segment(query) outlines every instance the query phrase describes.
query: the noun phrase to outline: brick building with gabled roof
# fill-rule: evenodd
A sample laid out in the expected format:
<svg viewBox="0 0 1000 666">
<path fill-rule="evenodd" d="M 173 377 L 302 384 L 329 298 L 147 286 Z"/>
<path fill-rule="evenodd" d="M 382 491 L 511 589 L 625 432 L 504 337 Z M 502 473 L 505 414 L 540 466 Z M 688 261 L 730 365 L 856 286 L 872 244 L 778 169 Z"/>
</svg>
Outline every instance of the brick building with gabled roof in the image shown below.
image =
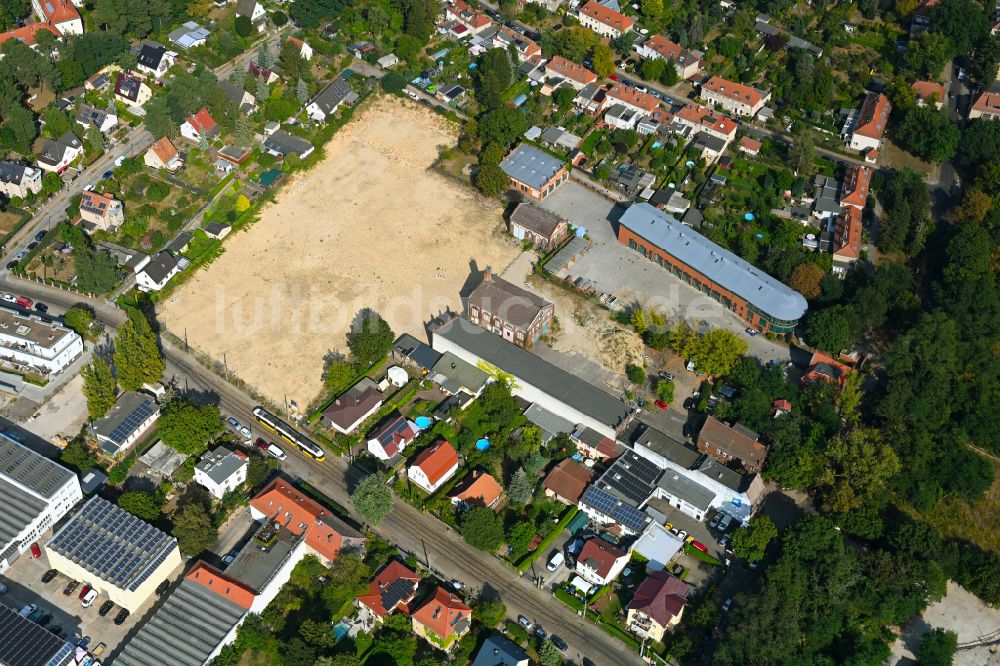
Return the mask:
<svg viewBox="0 0 1000 666">
<path fill-rule="evenodd" d="M 633 19 L 595 0 L 589 0 L 579 11 L 578 17 L 581 25 L 604 37 L 617 40 L 621 35 L 630 31 L 635 23 Z"/>
<path fill-rule="evenodd" d="M 849 166 L 846 171 L 841 190 L 841 194 L 839 202 L 841 206 L 851 206 L 862 209 L 866 206 L 872 174 L 871 169 L 861 166 Z"/>
<path fill-rule="evenodd" d="M 572 87 L 577 90 L 581 89 L 586 85 L 597 82 L 597 77 L 595 73 L 583 66 L 567 59 L 561 56 L 556 55 L 547 62 L 545 66 L 545 72 L 546 78 L 551 79 L 559 78 L 563 79 Z"/>
<path fill-rule="evenodd" d="M 704 53 L 699 51 L 689 50 L 670 40 L 662 34 L 654 34 L 635 50 L 643 58 L 659 58 L 672 63 L 676 70 L 679 78 L 687 80 L 695 76 L 702 70 Z"/>
<path fill-rule="evenodd" d="M 838 275 L 843 273 L 860 258 L 862 231 L 862 209 L 852 206 L 845 206 L 835 220 L 832 249 L 833 255 L 833 273 Z"/>
<path fill-rule="evenodd" d="M 880 147 L 882 138 L 887 125 L 892 106 L 891 102 L 883 93 L 868 92 L 860 108 L 850 137 L 849 146 L 852 150 L 861 151 L 878 151 Z"/>
<path fill-rule="evenodd" d="M 477 470 L 461 484 L 451 496 L 452 503 L 462 506 L 484 506 L 488 508 L 493 508 L 503 496 L 503 489 L 493 476 L 485 472 Z"/>
<path fill-rule="evenodd" d="M 724 463 L 728 463 L 734 460 L 740 462 L 747 472 L 752 473 L 760 471 L 766 458 L 768 448 L 756 440 L 756 436 L 752 437 L 746 429 L 739 426 L 732 427 L 709 415 L 698 436 L 698 450 Z"/>
</svg>

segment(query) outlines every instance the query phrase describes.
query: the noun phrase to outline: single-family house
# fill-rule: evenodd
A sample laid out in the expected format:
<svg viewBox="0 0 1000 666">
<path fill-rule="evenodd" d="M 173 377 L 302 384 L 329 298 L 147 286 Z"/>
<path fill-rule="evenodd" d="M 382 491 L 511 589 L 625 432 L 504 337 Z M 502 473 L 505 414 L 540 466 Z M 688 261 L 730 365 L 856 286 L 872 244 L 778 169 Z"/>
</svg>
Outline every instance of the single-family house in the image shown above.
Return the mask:
<svg viewBox="0 0 1000 666">
<path fill-rule="evenodd" d="M 70 0 L 32 0 L 32 6 L 34 13 L 41 22 L 48 23 L 62 35 L 81 35 L 84 31 L 84 25 L 80 13 Z"/>
<path fill-rule="evenodd" d="M 503 489 L 493 476 L 481 470 L 476 470 L 458 485 L 450 498 L 453 504 L 459 507 L 466 507 L 483 506 L 493 509 L 503 497 Z"/>
<path fill-rule="evenodd" d="M 210 222 L 202 229 L 208 237 L 218 240 L 224 239 L 231 231 L 231 226 L 228 224 L 220 222 Z"/>
<path fill-rule="evenodd" d="M 111 456 L 117 456 L 132 446 L 159 417 L 159 410 L 152 396 L 142 392 L 128 391 L 120 395 L 110 413 L 92 423 L 91 431 L 95 436 L 102 451 Z"/>
<path fill-rule="evenodd" d="M 106 134 L 118 125 L 118 118 L 115 110 L 113 106 L 103 110 L 85 103 L 81 103 L 75 116 L 76 122 L 86 129 L 92 126 L 97 128 L 101 133 Z"/>
<path fill-rule="evenodd" d="M 78 157 L 83 153 L 83 145 L 80 139 L 69 130 L 58 139 L 46 138 L 43 144 L 41 153 L 37 160 L 38 167 L 47 172 L 61 173 Z"/>
<path fill-rule="evenodd" d="M 0 160 L 0 192 L 9 199 L 15 197 L 25 198 L 30 194 L 38 194 L 42 186 L 42 170 L 22 163 L 8 160 Z"/>
<path fill-rule="evenodd" d="M 598 537 L 593 537 L 584 542 L 576 563 L 576 572 L 589 583 L 600 586 L 606 585 L 616 579 L 624 569 L 630 558 L 629 553 Z"/>
<path fill-rule="evenodd" d="M 524 202 L 517 205 L 510 215 L 509 220 L 509 229 L 512 236 L 516 239 L 529 242 L 537 248 L 547 251 L 555 249 L 569 236 L 568 222 L 554 214 L 540 207 L 528 202 Z"/>
<path fill-rule="evenodd" d="M 141 270 L 136 273 L 136 281 L 139 289 L 146 292 L 162 290 L 173 276 L 180 272 L 181 268 L 178 262 L 169 252 L 161 251 L 146 264 Z"/>
<path fill-rule="evenodd" d="M 98 230 L 107 231 L 112 230 L 124 222 L 124 207 L 122 202 L 108 195 L 92 191 L 84 191 L 81 196 L 81 200 L 79 205 L 80 217 L 84 227 L 90 234 Z"/>
<path fill-rule="evenodd" d="M 168 40 L 179 48 L 186 50 L 204 45 L 211 32 L 194 21 L 188 21 L 178 28 L 168 34 Z"/>
<path fill-rule="evenodd" d="M 453 446 L 446 440 L 440 439 L 420 452 L 413 460 L 408 469 L 408 476 L 411 481 L 428 493 L 434 493 L 456 474 L 459 464 L 458 455 Z"/>
<path fill-rule="evenodd" d="M 491 28 L 492 22 L 488 16 L 481 12 L 471 7 L 463 0 L 449 0 L 445 4 L 445 18 L 449 21 L 454 21 L 465 27 L 467 31 L 462 31 L 463 35 L 473 36 L 481 34 Z"/>
<path fill-rule="evenodd" d="M 381 407 L 383 397 L 376 383 L 369 378 L 365 377 L 336 398 L 321 414 L 320 421 L 325 427 L 334 429 L 344 434 L 350 434 Z"/>
<path fill-rule="evenodd" d="M 446 352 L 439 355 L 438 359 L 430 370 L 429 377 L 438 387 L 441 391 L 450 396 L 455 396 L 459 398 L 460 404 L 463 409 L 470 402 L 472 398 L 477 397 L 491 380 L 490 374 L 450 352 Z"/>
<path fill-rule="evenodd" d="M 115 98 L 134 110 L 143 108 L 152 96 L 152 90 L 139 78 L 131 74 L 124 72 L 120 72 L 117 76 L 115 82 Z"/>
<path fill-rule="evenodd" d="M 314 52 L 311 46 L 310 46 L 304 41 L 295 37 L 290 37 L 286 40 L 286 44 L 297 50 L 299 56 L 304 60 L 309 61 L 313 56 Z"/>
<path fill-rule="evenodd" d="M 212 496 L 220 500 L 229 492 L 236 490 L 247 480 L 248 458 L 246 454 L 241 451 L 232 451 L 220 446 L 215 449 L 206 453 L 195 465 L 194 481 L 207 489 Z"/>
<path fill-rule="evenodd" d="M 61 37 L 61 33 L 54 27 L 48 23 L 36 22 L 1 33 L 0 34 L 0 45 L 11 39 L 17 40 L 28 46 L 34 47 L 37 40 L 37 36 L 39 32 L 47 32 L 57 39 Z"/>
<path fill-rule="evenodd" d="M 413 441 L 419 431 L 415 423 L 408 420 L 398 412 L 393 412 L 377 425 L 369 435 L 367 442 L 369 452 L 381 461 L 387 461 L 398 454 Z"/>
<path fill-rule="evenodd" d="M 523 35 L 505 26 L 500 26 L 492 35 L 489 42 L 493 48 L 513 49 L 516 54 L 517 62 L 521 63 L 540 56 L 541 54 L 541 48 L 537 43 Z M 484 33 L 484 37 L 489 33 Z"/>
<path fill-rule="evenodd" d="M 183 137 L 194 142 L 198 142 L 204 139 L 209 139 L 219 133 L 220 129 L 216 122 L 204 106 L 199 111 L 188 116 L 184 123 L 180 124 L 180 132 Z"/>
<path fill-rule="evenodd" d="M 563 161 L 529 144 L 523 143 L 513 150 L 500 164 L 501 169 L 509 176 L 511 188 L 537 201 L 541 201 L 554 191 L 558 185 L 568 179 L 568 172 Z"/>
<path fill-rule="evenodd" d="M 726 464 L 735 461 L 741 464 L 748 474 L 761 471 L 769 449 L 758 441 L 757 434 L 738 424 L 731 426 L 709 415 L 698 436 L 698 450 Z"/>
<path fill-rule="evenodd" d="M 970 110 L 968 116 L 970 120 L 979 119 L 992 120 L 996 120 L 1000 119 L 1000 93 L 988 91 L 984 91 L 977 97 Z"/>
<path fill-rule="evenodd" d="M 597 75 L 585 67 L 556 54 L 545 65 L 545 78 L 550 81 L 560 82 L 564 82 L 571 87 L 578 91 L 588 84 L 593 84 L 597 82 Z"/>
<path fill-rule="evenodd" d="M 135 273 L 142 269 L 150 259 L 149 255 L 133 249 L 122 246 L 106 241 L 99 241 L 98 248 L 106 253 L 114 259 L 118 267 L 127 267 L 131 273 Z"/>
<path fill-rule="evenodd" d="M 413 632 L 428 641 L 433 646 L 446 651 L 450 650 L 470 629 L 472 618 L 472 609 L 452 592 L 438 586 L 431 597 L 411 615 Z"/>
<path fill-rule="evenodd" d="M 381 622 L 385 617 L 394 612 L 399 612 L 409 615 L 413 609 L 411 609 L 421 578 L 401 562 L 394 559 L 389 562 L 372 580 L 366 593 L 359 595 L 354 603 L 377 622 Z"/>
<path fill-rule="evenodd" d="M 704 53 L 699 51 L 686 49 L 660 34 L 655 34 L 634 49 L 642 58 L 658 58 L 673 64 L 680 79 L 686 80 L 696 76 L 702 71 Z"/>
<path fill-rule="evenodd" d="M 892 106 L 888 98 L 882 93 L 868 92 L 854 120 L 854 125 L 850 132 L 849 146 L 853 150 L 864 152 L 872 151 L 877 152 L 880 148 L 883 135 L 887 125 Z"/>
<path fill-rule="evenodd" d="M 913 82 L 912 89 L 916 98 L 916 105 L 920 107 L 931 105 L 939 111 L 943 108 L 946 97 L 945 87 L 940 83 L 935 81 L 922 80 Z"/>
<path fill-rule="evenodd" d="M 155 169 L 163 169 L 171 173 L 175 172 L 183 166 L 183 162 L 176 148 L 168 137 L 163 137 L 151 145 L 144 155 L 144 162 L 146 166 Z"/>
<path fill-rule="evenodd" d="M 272 155 L 283 157 L 289 154 L 294 154 L 302 160 L 314 151 L 314 147 L 307 140 L 296 137 L 283 130 L 277 130 L 266 138 L 262 146 L 266 152 Z"/>
<path fill-rule="evenodd" d="M 158 79 L 162 77 L 175 62 L 177 54 L 169 50 L 163 45 L 153 42 L 146 42 L 141 47 L 137 55 L 137 69 Z"/>
<path fill-rule="evenodd" d="M 554 314 L 554 305 L 535 294 L 493 275 L 491 268 L 487 267 L 483 274 L 482 282 L 468 295 L 466 311 L 469 320 L 484 329 L 492 331 L 506 340 L 522 347 L 529 347 L 550 330 Z"/>
<path fill-rule="evenodd" d="M 236 16 L 243 16 L 251 20 L 252 23 L 258 25 L 258 31 L 262 31 L 264 27 L 263 23 L 267 15 L 265 10 L 261 3 L 257 0 L 237 0 L 236 9 Z"/>
<path fill-rule="evenodd" d="M 814 352 L 811 358 L 806 372 L 799 382 L 804 385 L 821 381 L 835 385 L 842 390 L 845 384 L 847 377 L 853 371 L 850 367 L 820 352 Z"/>
<path fill-rule="evenodd" d="M 771 96 L 770 92 L 763 91 L 747 85 L 727 80 L 717 76 L 713 76 L 702 84 L 700 90 L 700 98 L 710 104 L 717 104 L 727 111 L 738 116 L 753 117 L 767 102 Z"/>
<path fill-rule="evenodd" d="M 387 70 L 398 65 L 400 61 L 399 57 L 391 53 L 380 57 L 376 61 L 379 67 L 384 70 Z"/>
<path fill-rule="evenodd" d="M 84 88 L 88 91 L 93 90 L 102 91 L 110 85 L 111 81 L 111 76 L 121 69 L 118 65 L 113 64 L 105 67 L 98 71 L 85 81 Z"/>
<path fill-rule="evenodd" d="M 485 641 L 473 661 L 471 666 L 529 666 L 530 660 L 528 654 L 516 643 L 500 635 L 491 635 Z"/>
<path fill-rule="evenodd" d="M 632 599 L 626 607 L 627 614 L 626 625 L 630 631 L 641 637 L 657 642 L 661 641 L 667 629 L 677 625 L 680 621 L 686 606 L 689 588 L 685 582 L 665 571 L 657 571 L 648 576 L 640 585 Z"/>
<path fill-rule="evenodd" d="M 586 458 L 599 461 L 606 461 L 615 459 L 623 453 L 623 448 L 613 439 L 587 426 L 580 426 L 572 433 L 571 438 L 576 445 L 579 453 Z"/>
<path fill-rule="evenodd" d="M 621 35 L 630 31 L 635 23 L 633 19 L 595 0 L 589 0 L 579 11 L 578 17 L 580 24 L 601 36 L 611 39 L 618 39 Z"/>
<path fill-rule="evenodd" d="M 240 110 L 243 114 L 251 114 L 256 108 L 256 98 L 242 87 L 227 81 L 223 81 L 218 84 L 226 95 Z"/>
<path fill-rule="evenodd" d="M 543 484 L 545 495 L 568 505 L 575 506 L 591 481 L 593 474 L 586 466 L 570 458 L 566 458 L 554 467 L 544 479 Z"/>
<path fill-rule="evenodd" d="M 248 66 L 247 74 L 255 81 L 261 81 L 268 85 L 274 84 L 281 80 L 279 73 L 272 68 L 263 66 L 253 59 Z"/>
<path fill-rule="evenodd" d="M 744 136 L 740 138 L 739 145 L 739 150 L 750 157 L 756 157 L 759 153 L 762 147 L 762 143 L 748 136 Z"/>
</svg>

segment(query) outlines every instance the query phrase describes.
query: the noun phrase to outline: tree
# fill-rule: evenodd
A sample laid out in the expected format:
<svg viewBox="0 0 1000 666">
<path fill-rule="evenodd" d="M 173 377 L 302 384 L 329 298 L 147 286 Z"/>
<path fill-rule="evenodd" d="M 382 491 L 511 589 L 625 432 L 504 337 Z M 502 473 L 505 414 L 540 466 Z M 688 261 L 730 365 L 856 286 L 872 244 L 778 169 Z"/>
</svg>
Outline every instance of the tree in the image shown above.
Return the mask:
<svg viewBox="0 0 1000 666">
<path fill-rule="evenodd" d="M 994 35 L 984 40 L 978 47 L 973 55 L 973 60 L 969 72 L 970 77 L 975 81 L 987 86 L 995 79 L 1000 65 L 1000 35 Z"/>
<path fill-rule="evenodd" d="M 561 666 L 563 662 L 562 654 L 551 640 L 545 640 L 542 644 L 539 650 L 539 659 L 541 666 Z M 643 5 L 645 8 L 645 0 Z"/>
<path fill-rule="evenodd" d="M 244 38 L 249 37 L 253 30 L 253 26 L 250 18 L 246 16 L 238 15 L 235 20 L 234 27 L 237 35 Z"/>
<path fill-rule="evenodd" d="M 505 49 L 490 49 L 480 57 L 477 69 L 476 84 L 476 98 L 487 109 L 494 109 L 502 106 L 504 93 L 512 83 L 514 72 L 510 57 Z"/>
<path fill-rule="evenodd" d="M 373 473 L 362 480 L 351 495 L 351 500 L 359 514 L 370 523 L 377 524 L 391 512 L 393 497 L 391 489 L 379 475 Z"/>
<path fill-rule="evenodd" d="M 530 521 L 524 520 L 516 523 L 508 530 L 506 538 L 507 544 L 515 553 L 520 553 L 526 551 L 532 541 L 537 534 L 537 530 L 534 524 Z"/>
<path fill-rule="evenodd" d="M 178 546 L 183 553 L 193 556 L 200 553 L 212 545 L 216 538 L 216 530 L 208 513 L 203 505 L 196 502 L 192 502 L 183 507 L 174 515 L 171 533 L 178 541 Z"/>
<path fill-rule="evenodd" d="M 139 390 L 143 384 L 159 382 L 163 375 L 164 365 L 157 343 L 156 337 L 144 315 L 136 310 L 129 310 L 128 321 L 119 328 L 115 343 L 114 362 L 120 386 L 125 391 Z"/>
<path fill-rule="evenodd" d="M 354 365 L 350 363 L 342 358 L 337 358 L 331 361 L 324 372 L 324 385 L 327 390 L 333 393 L 340 393 L 350 386 L 357 373 Z"/>
<path fill-rule="evenodd" d="M 64 464 L 75 469 L 80 473 L 84 473 L 97 465 L 98 458 L 86 444 L 84 439 L 75 439 L 68 444 L 60 453 L 59 460 Z"/>
<path fill-rule="evenodd" d="M 660 58 L 645 58 L 642 63 L 640 69 L 643 78 L 649 81 L 658 81 L 663 75 L 668 63 L 664 60 Z"/>
<path fill-rule="evenodd" d="M 350 330 L 347 335 L 347 344 L 352 353 L 357 364 L 361 368 L 367 370 L 386 355 L 391 348 L 395 335 L 385 320 L 377 313 L 369 309 L 365 309 L 356 317 Z"/>
<path fill-rule="evenodd" d="M 931 9 L 930 18 L 934 31 L 947 37 L 952 45 L 951 55 L 968 54 L 973 52 L 989 35 L 991 26 L 987 16 L 980 4 L 971 0 L 943 0 Z"/>
<path fill-rule="evenodd" d="M 789 164 L 792 168 L 795 175 L 807 179 L 815 172 L 815 149 L 812 134 L 806 126 L 797 126 L 792 135 L 792 144 L 789 149 Z"/>
<path fill-rule="evenodd" d="M 759 515 L 752 518 L 746 528 L 737 530 L 734 534 L 732 540 L 733 551 L 737 556 L 750 562 L 758 562 L 763 558 L 768 545 L 778 535 L 778 531 L 772 520 L 767 515 Z"/>
<path fill-rule="evenodd" d="M 83 392 L 86 397 L 89 417 L 95 419 L 102 417 L 116 404 L 116 382 L 110 366 L 104 358 L 95 354 L 92 363 L 83 367 L 80 372 L 84 382 Z"/>
<path fill-rule="evenodd" d="M 746 353 L 749 344 L 744 339 L 727 329 L 713 329 L 700 336 L 686 355 L 693 362 L 699 370 L 713 376 L 723 376 L 728 374 L 738 359 Z"/>
<path fill-rule="evenodd" d="M 78 288 L 85 292 L 102 294 L 111 290 L 119 282 L 119 272 L 116 261 L 107 253 L 88 246 L 77 248 L 74 257 L 74 262 Z"/>
<path fill-rule="evenodd" d="M 907 150 L 917 156 L 927 160 L 940 163 L 951 159 L 957 152 L 961 138 L 961 132 L 958 126 L 950 121 L 943 113 L 929 106 L 915 108 L 908 113 L 898 129 L 899 139 Z"/>
<path fill-rule="evenodd" d="M 461 533 L 464 539 L 475 548 L 488 552 L 494 552 L 500 547 L 504 540 L 504 532 L 502 520 L 488 507 L 474 507 L 462 514 Z"/>
<path fill-rule="evenodd" d="M 44 129 L 46 136 L 53 137 L 60 137 L 70 131 L 72 126 L 72 121 L 66 112 L 51 105 L 46 107 L 43 113 L 45 124 Z"/>
<path fill-rule="evenodd" d="M 298 27 L 306 29 L 317 28 L 321 22 L 337 20 L 346 5 L 350 4 L 342 0 L 312 0 L 308 2 L 292 3 L 288 6 L 289 16 Z"/>
<path fill-rule="evenodd" d="M 666 65 L 658 79 L 662 85 L 669 87 L 675 85 L 679 79 L 679 75 L 676 67 L 673 61 L 666 61 Z"/>
<path fill-rule="evenodd" d="M 198 455 L 206 450 L 210 441 L 224 429 L 219 408 L 212 404 L 197 406 L 182 398 L 174 398 L 163 409 L 157 425 L 158 433 L 163 442 L 180 453 L 188 455 Z"/>
<path fill-rule="evenodd" d="M 881 195 L 884 211 L 880 221 L 880 228 L 877 242 L 879 249 L 885 252 L 905 251 L 910 256 L 917 254 L 922 249 L 928 229 L 930 206 L 929 192 L 920 175 L 911 169 L 905 167 L 893 175 L 881 191 Z"/>
<path fill-rule="evenodd" d="M 135 490 L 122 493 L 117 502 L 118 506 L 132 514 L 148 522 L 156 521 L 160 516 L 162 512 L 163 498 L 157 494 L 151 492 L 139 490 Z"/>
<path fill-rule="evenodd" d="M 663 13 L 664 6 L 663 4 L 663 0 L 641 0 L 640 6 L 642 15 L 647 18 L 655 18 L 660 17 Z"/>
<path fill-rule="evenodd" d="M 889 481 L 900 469 L 899 459 L 894 450 L 882 440 L 881 434 L 875 429 L 857 428 L 844 435 L 838 435 L 831 440 L 825 452 L 826 464 L 818 482 L 826 489 L 823 493 L 823 505 L 833 512 L 845 513 L 860 507 L 885 489 Z"/>
<path fill-rule="evenodd" d="M 953 658 L 958 646 L 957 634 L 955 632 L 935 627 L 923 635 L 915 652 L 919 666 L 950 666 L 953 662 Z"/>
<path fill-rule="evenodd" d="M 657 398 L 669 405 L 674 400 L 675 386 L 673 382 L 661 379 L 657 382 L 656 391 Z"/>
<path fill-rule="evenodd" d="M 403 91 L 408 83 L 406 79 L 401 73 L 394 71 L 390 71 L 382 78 L 381 83 L 383 90 L 390 93 L 399 93 Z"/>
<path fill-rule="evenodd" d="M 245 147 L 249 146 L 253 140 L 253 128 L 250 119 L 241 113 L 236 116 L 235 125 L 235 137 L 236 141 L 240 146 Z"/>
<path fill-rule="evenodd" d="M 495 198 L 502 196 L 509 189 L 510 179 L 504 171 L 498 165 L 490 164 L 483 164 L 479 166 L 476 175 L 476 186 L 483 195 L 488 197 Z"/>
<path fill-rule="evenodd" d="M 505 105 L 488 112 L 480 117 L 478 127 L 480 140 L 485 144 L 495 142 L 504 146 L 511 146 L 528 128 L 528 123 L 523 113 L 512 106 Z"/>
<path fill-rule="evenodd" d="M 325 622 L 320 622 L 310 619 L 306 619 L 299 626 L 299 635 L 303 641 L 318 648 L 326 649 L 333 647 L 336 641 L 334 634 L 330 629 L 329 623 Z"/>
<path fill-rule="evenodd" d="M 626 365 L 626 376 L 631 383 L 637 385 L 645 384 L 646 376 L 645 370 L 641 366 L 635 365 L 630 363 Z"/>
<path fill-rule="evenodd" d="M 827 273 L 817 264 L 811 261 L 807 261 L 800 264 L 794 268 L 788 285 L 793 289 L 799 292 L 809 300 L 819 297 L 822 292 L 821 284 Z"/>
<path fill-rule="evenodd" d="M 614 51 L 608 46 L 604 44 L 599 43 L 594 46 L 592 59 L 594 72 L 600 78 L 604 79 L 609 77 L 614 73 L 616 68 L 615 55 Z"/>
<path fill-rule="evenodd" d="M 509 499 L 512 504 L 522 505 L 527 503 L 531 498 L 534 490 L 534 486 L 523 467 L 519 467 L 513 474 L 507 491 Z"/>
<path fill-rule="evenodd" d="M 309 101 L 309 92 L 307 84 L 303 79 L 299 78 L 296 85 L 296 97 L 299 102 L 304 105 Z"/>
<path fill-rule="evenodd" d="M 942 34 L 931 32 L 922 34 L 910 42 L 910 46 L 905 55 L 904 60 L 908 68 L 918 76 L 937 76 L 946 63 L 950 59 L 953 46 L 950 40 Z"/>
<path fill-rule="evenodd" d="M 288 23 L 288 15 L 281 11 L 276 11 L 271 14 L 271 20 L 273 24 L 277 27 L 282 27 Z"/>
<path fill-rule="evenodd" d="M 507 610 L 503 602 L 499 599 L 481 599 L 477 603 L 473 605 L 473 618 L 486 628 L 491 629 L 499 625 L 507 616 Z"/>
<path fill-rule="evenodd" d="M 506 379 L 502 378 L 497 381 L 489 383 L 483 390 L 477 402 L 480 408 L 481 418 L 480 423 L 487 432 L 496 432 L 508 430 L 513 426 L 521 411 L 513 397 L 510 384 Z"/>
<path fill-rule="evenodd" d="M 28 109 L 20 105 L 14 105 L 5 112 L 6 121 L 2 126 L 9 131 L 9 140 L 4 140 L 4 147 L 26 154 L 30 153 L 31 144 L 37 136 L 36 124 L 33 113 Z"/>
<path fill-rule="evenodd" d="M 213 7 L 215 3 L 210 0 L 189 0 L 185 7 L 186 13 L 191 17 L 196 19 L 206 17 Z"/>
<path fill-rule="evenodd" d="M 843 305 L 837 305 L 830 308 L 818 311 L 810 312 L 807 317 L 805 329 L 806 341 L 813 347 L 832 352 L 837 352 L 851 347 L 860 334 L 860 327 L 856 313 L 848 307 Z"/>
</svg>

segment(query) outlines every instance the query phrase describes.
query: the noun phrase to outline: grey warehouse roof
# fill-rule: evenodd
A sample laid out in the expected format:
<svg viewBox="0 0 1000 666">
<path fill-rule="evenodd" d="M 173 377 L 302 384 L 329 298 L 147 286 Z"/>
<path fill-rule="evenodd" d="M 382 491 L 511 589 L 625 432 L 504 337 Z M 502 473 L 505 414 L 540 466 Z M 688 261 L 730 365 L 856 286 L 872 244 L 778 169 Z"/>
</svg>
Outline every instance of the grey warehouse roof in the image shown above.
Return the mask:
<svg viewBox="0 0 1000 666">
<path fill-rule="evenodd" d="M 500 167 L 507 175 L 535 189 L 542 189 L 547 182 L 564 166 L 562 161 L 529 144 L 522 144 L 501 162 Z"/>
<path fill-rule="evenodd" d="M 74 663 L 75 647 L 65 640 L 61 639 L 43 627 L 21 616 L 16 610 L 0 604 L 0 664 L 7 666 L 65 666 Z"/>
<path fill-rule="evenodd" d="M 629 408 L 621 401 L 577 377 L 555 366 L 526 350 L 507 342 L 500 337 L 477 326 L 465 319 L 457 317 L 436 330 L 433 334 L 450 341 L 514 377 L 532 385 L 545 393 L 582 413 L 611 428 L 616 428 L 629 414 Z"/>
<path fill-rule="evenodd" d="M 34 452 L 13 440 L 4 433 L 0 433 L 0 479 L 8 482 L 12 481 L 45 498 L 51 497 L 74 476 L 69 470 L 43 456 Z"/>
<path fill-rule="evenodd" d="M 98 496 L 93 496 L 76 515 L 59 530 L 46 546 L 89 571 L 97 577 L 121 589 L 135 591 L 177 547 L 176 540 L 130 513 Z"/>
<path fill-rule="evenodd" d="M 177 589 L 172 592 L 164 604 L 126 645 L 124 650 L 115 660 L 116 666 L 161 666 L 166 663 L 175 666 L 201 666 L 212 652 L 244 614 L 245 609 L 195 581 L 185 579 Z"/>
<path fill-rule="evenodd" d="M 646 203 L 637 203 L 630 206 L 620 220 L 620 224 L 678 259 L 723 287 L 733 292 L 769 315 L 782 320 L 793 321 L 800 319 L 807 311 L 807 302 L 803 296 L 731 252 L 722 248 L 700 234 L 684 226 L 673 217 Z"/>
</svg>

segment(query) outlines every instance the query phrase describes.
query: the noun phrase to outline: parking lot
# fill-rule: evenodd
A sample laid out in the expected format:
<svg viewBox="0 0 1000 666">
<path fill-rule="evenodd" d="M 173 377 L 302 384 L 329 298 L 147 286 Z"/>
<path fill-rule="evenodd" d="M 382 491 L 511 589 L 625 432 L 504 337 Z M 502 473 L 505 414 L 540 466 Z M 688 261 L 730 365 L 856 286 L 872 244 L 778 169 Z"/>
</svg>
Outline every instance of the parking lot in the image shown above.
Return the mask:
<svg viewBox="0 0 1000 666">
<path fill-rule="evenodd" d="M 116 606 L 104 617 L 99 615 L 99 609 L 108 598 L 100 595 L 89 608 L 84 608 L 78 596 L 83 586 L 83 581 L 68 595 L 62 594 L 70 580 L 61 573 L 48 583 L 42 583 L 41 578 L 50 567 L 43 547 L 41 557 L 36 559 L 27 551 L 10 567 L 0 579 L 8 588 L 8 592 L 0 597 L 0 602 L 18 611 L 28 604 L 35 604 L 43 613 L 52 616 L 47 625 L 50 629 L 58 628 L 70 640 L 87 636 L 91 638 L 89 650 L 102 643 L 106 645 L 104 655 L 113 652 L 132 628 L 153 606 L 159 598 L 154 596 L 149 599 L 120 625 L 114 624 L 114 619 L 121 609 Z M 182 573 L 182 566 L 169 575 L 172 581 Z M 48 533 L 39 543 L 43 543 L 52 535 Z"/>
<path fill-rule="evenodd" d="M 636 304 L 661 311 L 669 318 L 682 318 L 697 327 L 707 322 L 712 327 L 727 328 L 742 335 L 748 341 L 749 353 L 765 361 L 773 359 L 788 360 L 789 347 L 771 342 L 762 336 L 750 337 L 745 335 L 746 323 L 725 309 L 718 303 L 682 281 L 673 277 L 657 265 L 619 243 L 615 234 L 617 221 L 625 208 L 570 179 L 556 189 L 541 205 L 576 226 L 586 228 L 592 246 L 567 269 L 556 272 L 559 277 L 583 278 L 593 282 L 597 291 L 612 294 L 626 305 Z"/>
</svg>

